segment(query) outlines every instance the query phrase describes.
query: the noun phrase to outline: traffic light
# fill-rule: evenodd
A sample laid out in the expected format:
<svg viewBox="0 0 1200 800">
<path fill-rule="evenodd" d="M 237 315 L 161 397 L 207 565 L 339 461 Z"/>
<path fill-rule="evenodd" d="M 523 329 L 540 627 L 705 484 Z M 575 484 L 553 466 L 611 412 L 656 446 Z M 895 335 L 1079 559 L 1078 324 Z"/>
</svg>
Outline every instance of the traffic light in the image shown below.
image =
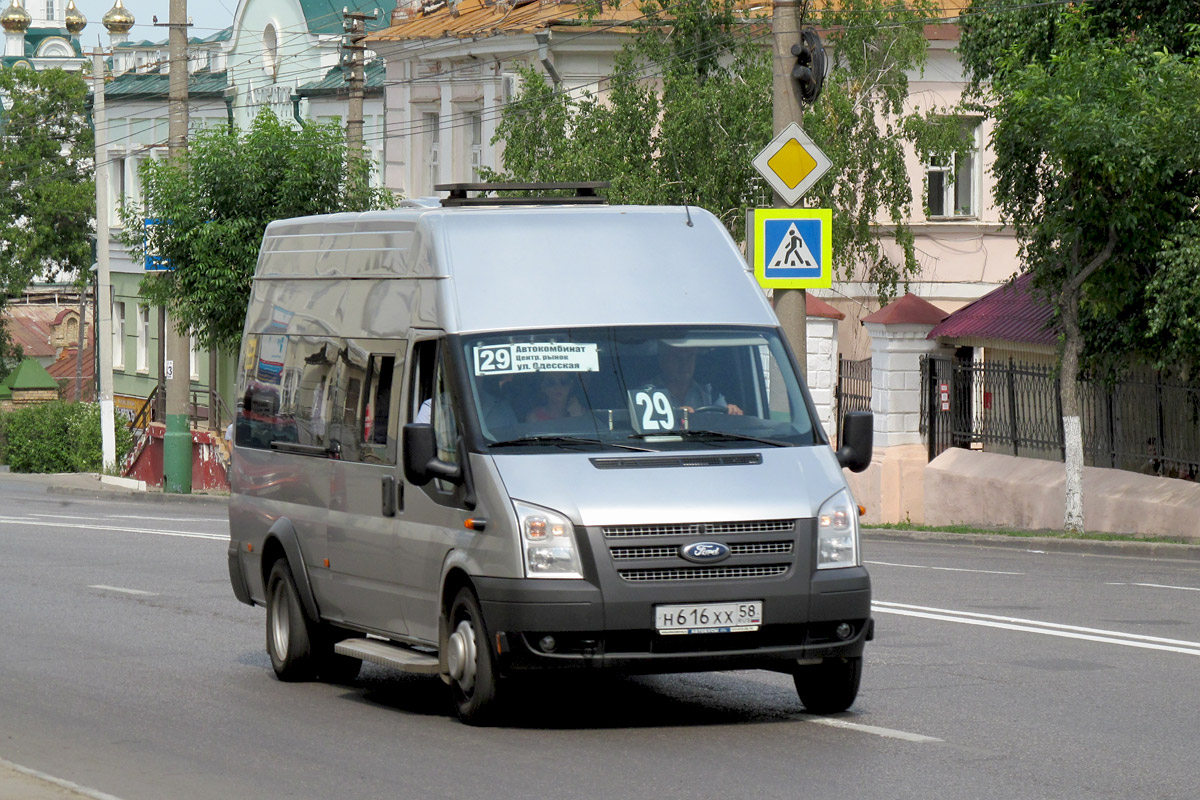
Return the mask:
<svg viewBox="0 0 1200 800">
<path fill-rule="evenodd" d="M 820 38 L 815 29 L 807 28 L 801 31 L 801 43 L 792 45 L 791 52 L 796 58 L 796 65 L 793 69 L 792 76 L 797 81 L 801 100 L 810 104 L 815 103 L 820 94 L 827 66 L 826 57 Z"/>
</svg>

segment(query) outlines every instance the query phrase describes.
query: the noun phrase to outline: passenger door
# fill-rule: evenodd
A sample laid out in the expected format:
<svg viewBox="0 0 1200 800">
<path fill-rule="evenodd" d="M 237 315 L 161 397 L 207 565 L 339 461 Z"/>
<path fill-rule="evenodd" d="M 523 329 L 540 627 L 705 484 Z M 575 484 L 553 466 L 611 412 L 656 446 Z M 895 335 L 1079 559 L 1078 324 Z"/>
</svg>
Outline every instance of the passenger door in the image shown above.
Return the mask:
<svg viewBox="0 0 1200 800">
<path fill-rule="evenodd" d="M 436 642 L 440 608 L 439 597 L 442 568 L 448 554 L 454 546 L 469 546 L 473 533 L 464 528 L 463 521 L 467 516 L 463 487 L 435 478 L 424 486 L 404 485 L 405 509 L 398 514 L 399 530 L 400 564 L 410 636 L 429 642 Z M 431 400 L 430 421 L 434 428 L 439 460 L 454 464 L 467 457 L 459 449 L 461 427 L 458 418 L 459 401 L 441 338 L 428 338 L 414 343 L 410 367 L 410 391 L 406 409 L 409 415 L 408 421 L 415 421 L 425 400 Z"/>
<path fill-rule="evenodd" d="M 402 635 L 407 632 L 404 593 L 401 586 L 400 550 L 397 545 L 398 513 L 403 501 L 398 482 L 397 454 L 401 414 L 400 403 L 406 345 L 405 341 L 347 340 L 331 376 L 329 434 L 330 446 L 339 454 L 332 460 L 327 554 L 331 590 L 329 616 L 381 633 Z"/>
</svg>

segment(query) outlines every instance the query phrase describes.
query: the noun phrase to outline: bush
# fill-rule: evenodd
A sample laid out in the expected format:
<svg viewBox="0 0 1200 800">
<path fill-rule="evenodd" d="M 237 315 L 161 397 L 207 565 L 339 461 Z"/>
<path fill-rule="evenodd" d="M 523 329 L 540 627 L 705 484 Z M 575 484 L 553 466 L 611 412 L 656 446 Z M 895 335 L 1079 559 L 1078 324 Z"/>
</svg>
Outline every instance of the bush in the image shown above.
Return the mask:
<svg viewBox="0 0 1200 800">
<path fill-rule="evenodd" d="M 98 472 L 102 469 L 102 446 L 99 405 L 92 403 L 72 403 L 54 401 L 13 411 L 4 422 L 7 445 L 7 461 L 12 471 L 37 473 Z M 119 418 L 116 422 L 117 463 L 131 446 L 131 434 Z"/>
</svg>

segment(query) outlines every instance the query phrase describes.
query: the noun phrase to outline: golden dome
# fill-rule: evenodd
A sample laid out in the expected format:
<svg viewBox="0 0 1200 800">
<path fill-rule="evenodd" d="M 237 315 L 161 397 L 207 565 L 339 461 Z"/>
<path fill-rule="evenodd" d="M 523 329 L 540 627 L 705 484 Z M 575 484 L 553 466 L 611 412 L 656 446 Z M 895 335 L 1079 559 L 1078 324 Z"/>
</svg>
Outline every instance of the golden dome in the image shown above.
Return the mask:
<svg viewBox="0 0 1200 800">
<path fill-rule="evenodd" d="M 136 22 L 132 13 L 125 9 L 121 0 L 116 0 L 114 6 L 102 18 L 101 22 L 111 34 L 127 34 Z"/>
<path fill-rule="evenodd" d="M 74 0 L 69 0 L 65 12 L 65 22 L 68 32 L 74 35 L 79 35 L 83 30 L 87 23 L 87 19 L 77 8 Z"/>
<path fill-rule="evenodd" d="M 33 20 L 23 7 L 23 0 L 11 0 L 10 4 L 0 15 L 0 24 L 6 32 L 23 33 L 28 29 Z"/>
</svg>

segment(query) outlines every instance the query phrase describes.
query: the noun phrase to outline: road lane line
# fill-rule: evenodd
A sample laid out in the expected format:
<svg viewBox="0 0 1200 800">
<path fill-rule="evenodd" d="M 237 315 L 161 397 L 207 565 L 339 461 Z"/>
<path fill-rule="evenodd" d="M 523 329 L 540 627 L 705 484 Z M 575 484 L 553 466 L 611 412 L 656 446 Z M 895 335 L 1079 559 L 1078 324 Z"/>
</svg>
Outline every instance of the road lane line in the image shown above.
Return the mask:
<svg viewBox="0 0 1200 800">
<path fill-rule="evenodd" d="M 904 731 L 851 722 L 839 719 L 822 717 L 804 717 L 804 721 L 831 727 L 852 730 L 888 738 L 892 738 L 911 742 L 924 743 L 942 742 L 942 739 Z"/>
<path fill-rule="evenodd" d="M 1110 582 L 1105 585 L 1118 586 L 1133 586 L 1179 590 L 1190 591 L 1200 591 L 1200 588 L 1194 587 L 1167 585 L 1148 583 L 1134 583 Z"/>
<path fill-rule="evenodd" d="M 74 782 L 55 777 L 43 772 L 20 765 L 0 758 L 0 768 L 8 769 L 42 781 L 47 782 L 59 787 L 85 796 L 94 800 L 122 800 L 113 795 L 83 786 Z"/>
<path fill-rule="evenodd" d="M 103 585 L 91 585 L 87 588 L 108 591 L 144 596 L 157 596 L 157 593 L 141 590 Z"/>
<path fill-rule="evenodd" d="M 878 612 L 1032 633 L 1110 644 L 1200 656 L 1200 642 L 1170 639 L 1024 619 L 980 614 L 950 610 L 881 602 L 872 602 L 873 611 Z"/>
<path fill-rule="evenodd" d="M 1026 574 L 1021 572 L 1000 571 L 930 566 L 878 561 L 865 561 L 869 564 L 920 569 L 973 573 L 1020 576 Z"/>
<path fill-rule="evenodd" d="M 229 535 L 198 533 L 194 532 L 98 525 L 94 524 L 60 523 L 46 521 L 29 518 L 9 517 L 0 517 L 0 524 L 67 528 L 75 530 L 83 529 L 132 533 L 149 534 L 172 537 L 193 538 L 223 541 L 229 541 Z"/>
</svg>

